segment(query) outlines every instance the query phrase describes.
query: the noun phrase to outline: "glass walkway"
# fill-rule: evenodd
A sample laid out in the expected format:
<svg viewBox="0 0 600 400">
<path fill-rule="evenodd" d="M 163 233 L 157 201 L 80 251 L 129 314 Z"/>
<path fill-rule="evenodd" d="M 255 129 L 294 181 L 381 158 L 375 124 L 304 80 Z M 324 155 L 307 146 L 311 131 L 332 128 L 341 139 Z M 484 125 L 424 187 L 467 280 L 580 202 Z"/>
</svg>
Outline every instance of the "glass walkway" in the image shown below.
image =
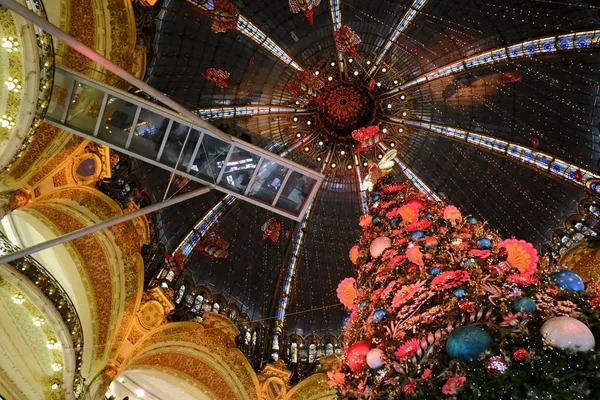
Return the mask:
<svg viewBox="0 0 600 400">
<path fill-rule="evenodd" d="M 148 163 L 209 186 L 297 221 L 301 221 L 323 181 L 324 175 L 282 158 L 265 150 L 224 134 L 216 129 L 212 130 L 197 126 L 177 113 L 140 98 L 67 70 L 56 68 L 54 86 L 45 122 Z"/>
</svg>

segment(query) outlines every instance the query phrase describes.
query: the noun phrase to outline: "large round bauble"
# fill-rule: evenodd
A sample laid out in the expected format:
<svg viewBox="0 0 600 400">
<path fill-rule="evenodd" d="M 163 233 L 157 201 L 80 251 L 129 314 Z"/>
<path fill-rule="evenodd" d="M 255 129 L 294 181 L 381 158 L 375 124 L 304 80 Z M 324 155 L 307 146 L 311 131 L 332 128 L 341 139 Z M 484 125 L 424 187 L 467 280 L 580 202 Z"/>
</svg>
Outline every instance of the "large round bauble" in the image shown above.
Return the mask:
<svg viewBox="0 0 600 400">
<path fill-rule="evenodd" d="M 471 216 L 467 218 L 467 222 L 473 225 L 476 225 L 478 222 L 477 218 Z"/>
<path fill-rule="evenodd" d="M 372 219 L 372 224 L 375 226 L 379 225 L 381 222 L 381 218 L 378 216 L 374 216 Z"/>
<path fill-rule="evenodd" d="M 546 321 L 540 330 L 543 338 L 554 348 L 565 349 L 584 352 L 588 351 L 594 348 L 595 344 L 595 340 L 591 331 L 585 324 L 578 320 L 570 317 L 560 316 Z"/>
<path fill-rule="evenodd" d="M 382 237 L 384 236 L 374 239 L 370 246 L 370 253 L 373 258 L 376 258 L 380 256 L 386 249 L 390 247 L 392 243 L 390 238 L 388 237 Z"/>
<path fill-rule="evenodd" d="M 346 359 L 346 361 L 353 373 L 359 373 L 363 370 L 366 363 L 366 357 L 370 350 L 371 350 L 371 346 L 365 341 L 358 341 L 348 348 Z"/>
<path fill-rule="evenodd" d="M 396 217 L 390 219 L 390 223 L 391 225 L 395 225 L 398 221 L 398 218 L 394 218 Z"/>
<path fill-rule="evenodd" d="M 411 238 L 411 240 L 416 241 L 426 236 L 424 232 L 420 230 L 415 230 L 417 231 L 413 231 L 410 236 Z"/>
<path fill-rule="evenodd" d="M 476 326 L 461 326 L 452 332 L 448 338 L 446 344 L 446 349 L 447 353 L 451 359 L 455 359 L 461 361 L 469 362 L 477 359 L 479 355 L 492 347 L 493 341 L 491 336 L 484 330 L 480 327 Z"/>
<path fill-rule="evenodd" d="M 576 273 L 570 270 L 562 270 L 550 274 L 550 278 L 561 290 L 578 291 L 583 291 L 585 288 L 583 281 Z"/>
<path fill-rule="evenodd" d="M 373 202 L 377 202 L 381 199 L 381 195 L 377 193 L 372 193 L 371 196 L 371 198 Z"/>
<path fill-rule="evenodd" d="M 491 249 L 492 243 L 491 245 L 491 240 L 487 238 L 481 238 L 477 240 L 477 246 L 478 248 L 483 250 L 487 250 Z"/>
<path fill-rule="evenodd" d="M 434 216 L 433 215 L 428 213 L 427 215 L 426 213 L 426 219 L 429 220 L 433 220 Z"/>
<path fill-rule="evenodd" d="M 434 275 L 438 275 L 441 271 L 442 270 L 438 267 L 434 267 L 430 269 L 430 274 Z"/>
<path fill-rule="evenodd" d="M 372 318 L 373 322 L 377 323 L 383 321 L 386 317 L 387 313 L 385 310 L 381 309 L 376 309 L 372 314 Z"/>
<path fill-rule="evenodd" d="M 518 313 L 518 312 L 527 313 L 532 313 L 534 312 L 538 309 L 534 300 L 528 297 L 521 297 L 517 299 L 516 299 L 513 304 L 513 312 Z"/>
<path fill-rule="evenodd" d="M 377 348 L 373 349 L 372 349 L 367 353 L 366 360 L 368 366 L 373 369 L 380 369 L 384 364 L 384 354 L 382 350 Z"/>
</svg>

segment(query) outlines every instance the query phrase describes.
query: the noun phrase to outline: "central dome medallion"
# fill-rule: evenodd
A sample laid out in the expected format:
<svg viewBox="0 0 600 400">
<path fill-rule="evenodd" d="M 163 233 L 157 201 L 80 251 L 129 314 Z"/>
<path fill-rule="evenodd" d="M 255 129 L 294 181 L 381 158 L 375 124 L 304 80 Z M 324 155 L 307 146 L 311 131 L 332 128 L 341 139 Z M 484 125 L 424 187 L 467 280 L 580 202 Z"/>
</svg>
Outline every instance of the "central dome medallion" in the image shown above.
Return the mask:
<svg viewBox="0 0 600 400">
<path fill-rule="evenodd" d="M 320 114 L 325 128 L 332 134 L 336 136 L 345 137 L 350 136 L 353 130 L 369 125 L 373 118 L 374 101 L 367 89 L 355 85 L 341 84 L 332 88 L 327 92 L 322 95 L 324 105 L 321 110 Z"/>
</svg>

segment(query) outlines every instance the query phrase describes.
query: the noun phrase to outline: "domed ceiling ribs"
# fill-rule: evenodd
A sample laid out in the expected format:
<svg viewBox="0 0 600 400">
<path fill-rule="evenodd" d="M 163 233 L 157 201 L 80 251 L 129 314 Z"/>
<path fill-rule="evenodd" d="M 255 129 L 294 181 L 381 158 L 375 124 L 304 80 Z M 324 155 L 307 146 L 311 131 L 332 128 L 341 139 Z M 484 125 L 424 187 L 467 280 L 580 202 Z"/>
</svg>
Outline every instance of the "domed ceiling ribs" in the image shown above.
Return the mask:
<svg viewBox="0 0 600 400">
<path fill-rule="evenodd" d="M 406 29 L 414 18 L 418 15 L 418 13 L 426 4 L 428 0 L 414 0 L 410 7 L 406 11 L 400 19 L 382 48 L 374 64 L 369 72 L 371 76 L 376 72 L 380 65 L 392 46 L 396 43 L 400 36 Z"/>
<path fill-rule="evenodd" d="M 329 0 L 330 8 L 330 12 L 333 31 L 333 37 L 335 36 L 335 32 L 340 30 L 342 26 L 343 20 L 342 12 L 341 7 L 341 0 Z M 340 73 L 340 79 L 342 79 L 344 72 L 344 58 L 337 48 L 336 50 L 337 56 Z"/>
<path fill-rule="evenodd" d="M 294 286 L 300 252 L 304 238 L 308 232 L 308 225 L 315 203 L 319 196 L 318 192 L 313 201 L 309 206 L 305 215 L 302 221 L 296 224 L 288 249 L 275 290 L 273 298 L 276 303 L 274 315 L 275 319 L 273 325 L 273 338 L 272 345 L 273 357 L 277 360 L 279 356 L 283 356 L 285 349 L 279 347 L 284 331 L 286 312 L 290 294 Z M 327 154 L 323 162 L 320 173 L 324 173 L 331 159 L 333 152 L 332 148 Z M 267 340 L 266 345 L 270 345 Z"/>
<path fill-rule="evenodd" d="M 298 115 L 305 115 L 312 112 L 299 107 L 290 107 L 275 105 L 259 105 L 257 106 L 248 106 L 226 107 L 203 108 L 195 111 L 200 117 L 206 120 L 216 120 L 247 117 L 258 116 L 270 116 L 274 117 L 279 116 L 285 116 L 294 113 Z"/>
<path fill-rule="evenodd" d="M 240 12 L 238 13 L 237 26 L 237 30 L 251 40 L 268 52 L 283 64 L 292 69 L 298 71 L 306 70 L 301 65 L 278 44 Z M 214 7 L 214 2 L 211 0 L 187 0 L 188 2 L 197 6 L 205 11 L 211 11 Z"/>
<path fill-rule="evenodd" d="M 492 153 L 499 154 L 524 165 L 536 171 L 541 171 L 558 180 L 563 180 L 574 185 L 588 189 L 593 193 L 597 193 L 600 189 L 597 185 L 585 185 L 590 180 L 600 180 L 600 175 L 565 161 L 553 155 L 535 150 L 510 141 L 502 140 L 489 135 L 444 125 L 430 123 L 426 121 L 404 120 L 394 117 L 387 117 L 388 121 L 420 128 L 437 135 L 467 144 Z"/>
<path fill-rule="evenodd" d="M 564 52 L 573 51 L 600 46 L 600 30 L 591 31 L 586 30 L 560 35 L 553 35 L 519 42 L 504 46 L 498 47 L 468 56 L 423 74 L 381 95 L 381 97 L 387 97 L 408 89 L 431 81 L 440 78 L 458 74 L 482 67 L 488 67 L 492 65 L 511 62 L 518 60 L 558 54 Z"/>
</svg>

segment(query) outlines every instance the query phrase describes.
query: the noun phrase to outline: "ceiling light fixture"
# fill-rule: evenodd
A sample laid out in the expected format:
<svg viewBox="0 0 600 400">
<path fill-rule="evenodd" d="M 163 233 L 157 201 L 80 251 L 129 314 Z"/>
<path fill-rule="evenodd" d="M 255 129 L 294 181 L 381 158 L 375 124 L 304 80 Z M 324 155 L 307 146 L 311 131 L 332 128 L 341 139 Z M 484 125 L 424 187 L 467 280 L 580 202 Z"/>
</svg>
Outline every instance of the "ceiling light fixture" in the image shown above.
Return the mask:
<svg viewBox="0 0 600 400">
<path fill-rule="evenodd" d="M 37 317 L 32 318 L 32 321 L 34 325 L 40 327 L 45 324 L 45 319 L 41 317 L 35 316 Z"/>
<path fill-rule="evenodd" d="M 347 167 L 348 170 L 351 170 L 352 169 L 352 165 L 348 164 Z"/>
<path fill-rule="evenodd" d="M 407 116 L 407 112 L 402 112 L 402 116 L 405 116 L 403 117 Z"/>
<path fill-rule="evenodd" d="M 385 72 L 383 73 L 387 72 L 387 68 L 383 67 L 385 68 L 382 68 L 382 72 Z"/>
<path fill-rule="evenodd" d="M 393 147 L 391 148 L 395 147 L 395 142 L 391 142 L 390 145 L 390 147 Z"/>
<path fill-rule="evenodd" d="M 56 372 L 61 371 L 63 367 L 62 364 L 58 363 L 53 363 L 52 366 L 52 370 Z"/>
<path fill-rule="evenodd" d="M 404 132 L 404 129 L 400 127 L 398 130 L 400 133 Z"/>
<path fill-rule="evenodd" d="M 14 52 L 18 51 L 18 46 L 19 44 L 15 39 L 13 36 L 6 38 L 2 38 L 2 47 L 3 47 L 9 52 Z"/>
<path fill-rule="evenodd" d="M 401 100 L 405 100 L 406 98 L 406 96 L 405 95 L 401 95 L 400 98 Z"/>
<path fill-rule="evenodd" d="M 308 146 L 307 146 L 304 148 L 305 152 L 309 152 L 310 151 L 310 147 Z"/>
<path fill-rule="evenodd" d="M 388 109 L 391 109 L 392 108 L 392 104 L 390 102 L 387 106 Z"/>
<path fill-rule="evenodd" d="M 387 128 L 383 128 L 382 131 L 383 133 L 387 133 L 388 132 Z"/>
<path fill-rule="evenodd" d="M 53 339 L 49 339 L 47 342 L 47 348 L 51 350 L 56 349 L 57 349 L 61 346 L 60 345 L 57 340 Z"/>
<path fill-rule="evenodd" d="M 364 167 L 367 167 L 368 166 L 368 162 L 365 161 L 363 164 Z"/>
<path fill-rule="evenodd" d="M 359 75 L 359 71 L 357 70 L 355 70 L 354 73 L 355 76 L 358 76 Z"/>
<path fill-rule="evenodd" d="M 344 150 L 343 149 L 340 153 L 342 156 L 346 154 Z"/>
<path fill-rule="evenodd" d="M 378 154 L 378 159 L 382 159 L 383 155 L 382 154 Z"/>
<path fill-rule="evenodd" d="M 317 161 L 321 162 L 320 161 L 323 159 L 321 157 L 317 157 Z"/>
<path fill-rule="evenodd" d="M 297 122 L 298 120 L 297 116 L 296 118 L 295 116 L 293 119 L 294 122 Z"/>
<path fill-rule="evenodd" d="M 331 165 L 332 168 L 336 168 L 337 165 L 334 161 Z"/>
<path fill-rule="evenodd" d="M 366 61 L 367 66 L 368 65 L 371 65 L 371 61 L 367 60 L 369 61 Z"/>
<path fill-rule="evenodd" d="M 309 119 L 307 122 L 307 125 L 311 125 L 312 123 Z"/>
<path fill-rule="evenodd" d="M 377 82 L 377 86 L 380 87 L 381 87 L 382 83 L 381 82 Z"/>
<path fill-rule="evenodd" d="M 399 82 L 398 80 L 394 80 L 393 82 L 396 86 Z"/>
<path fill-rule="evenodd" d="M 301 136 L 301 133 L 297 133 L 296 137 L 299 138 L 301 138 L 302 134 Z"/>
<path fill-rule="evenodd" d="M 316 70 L 314 74 L 317 76 L 320 74 L 320 71 L 317 70 L 317 72 Z"/>
<path fill-rule="evenodd" d="M 333 68 L 335 66 L 335 62 L 331 62 L 330 66 L 331 65 Z"/>
<path fill-rule="evenodd" d="M 330 75 L 327 79 L 329 80 L 327 81 L 332 81 L 333 79 L 332 75 L 331 77 Z"/>
<path fill-rule="evenodd" d="M 56 382 L 55 382 L 51 384 L 51 388 L 54 390 L 58 389 L 60 385 Z"/>
<path fill-rule="evenodd" d="M 348 60 L 349 63 L 352 63 L 353 61 L 352 57 L 351 59 L 350 57 Z"/>
<path fill-rule="evenodd" d="M 135 392 L 136 396 L 141 397 L 139 398 L 144 397 L 145 393 L 146 392 L 142 389 L 136 389 Z"/>
<path fill-rule="evenodd" d="M 320 141 L 318 142 L 319 146 L 323 146 L 324 142 L 323 144 L 323 141 Z"/>
</svg>

